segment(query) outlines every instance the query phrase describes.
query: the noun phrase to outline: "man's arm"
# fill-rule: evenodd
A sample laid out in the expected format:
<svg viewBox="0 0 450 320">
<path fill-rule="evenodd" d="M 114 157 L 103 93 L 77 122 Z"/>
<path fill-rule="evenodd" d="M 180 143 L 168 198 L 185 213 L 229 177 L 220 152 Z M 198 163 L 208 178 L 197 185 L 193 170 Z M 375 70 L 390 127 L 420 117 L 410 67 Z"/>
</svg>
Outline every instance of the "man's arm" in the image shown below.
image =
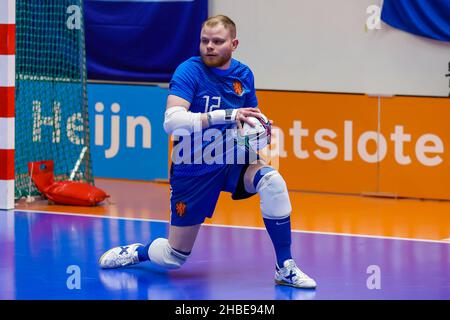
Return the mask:
<svg viewBox="0 0 450 320">
<path fill-rule="evenodd" d="M 190 102 L 180 97 L 173 95 L 169 95 L 167 100 L 164 124 L 164 128 L 167 133 L 181 136 L 188 135 L 195 131 L 199 131 L 203 128 L 218 124 L 222 124 L 233 123 L 243 121 L 248 123 L 254 127 L 253 123 L 246 118 L 250 116 L 255 116 L 257 117 L 260 112 L 258 108 L 244 108 L 236 109 L 216 110 L 206 113 L 194 113 L 189 111 L 190 106 Z"/>
</svg>

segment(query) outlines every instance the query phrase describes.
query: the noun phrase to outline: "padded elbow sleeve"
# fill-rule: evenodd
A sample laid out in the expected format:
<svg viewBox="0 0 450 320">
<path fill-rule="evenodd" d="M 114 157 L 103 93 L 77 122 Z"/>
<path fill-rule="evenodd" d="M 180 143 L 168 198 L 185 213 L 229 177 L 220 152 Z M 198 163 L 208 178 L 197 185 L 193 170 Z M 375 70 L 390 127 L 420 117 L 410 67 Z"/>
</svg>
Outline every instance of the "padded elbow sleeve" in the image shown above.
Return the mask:
<svg viewBox="0 0 450 320">
<path fill-rule="evenodd" d="M 202 128 L 201 113 L 194 113 L 190 112 L 183 107 L 179 106 L 175 106 L 167 109 L 165 113 L 164 126 L 165 131 L 170 135 L 184 136 L 189 135 L 195 131 L 201 131 Z"/>
</svg>

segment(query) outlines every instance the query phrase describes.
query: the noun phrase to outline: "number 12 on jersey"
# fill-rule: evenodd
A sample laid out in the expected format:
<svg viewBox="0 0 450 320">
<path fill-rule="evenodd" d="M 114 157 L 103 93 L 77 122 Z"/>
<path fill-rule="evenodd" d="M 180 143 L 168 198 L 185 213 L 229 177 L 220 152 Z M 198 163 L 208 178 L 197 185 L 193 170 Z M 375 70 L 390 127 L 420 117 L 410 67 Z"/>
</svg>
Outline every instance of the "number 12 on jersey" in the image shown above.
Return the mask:
<svg viewBox="0 0 450 320">
<path fill-rule="evenodd" d="M 215 109 L 219 109 L 220 108 L 221 98 L 220 96 L 215 96 L 211 97 L 206 95 L 202 97 L 206 100 L 205 103 L 205 113 L 212 111 Z M 211 106 L 210 104 L 211 101 Z M 217 103 L 214 103 L 215 102 Z"/>
</svg>

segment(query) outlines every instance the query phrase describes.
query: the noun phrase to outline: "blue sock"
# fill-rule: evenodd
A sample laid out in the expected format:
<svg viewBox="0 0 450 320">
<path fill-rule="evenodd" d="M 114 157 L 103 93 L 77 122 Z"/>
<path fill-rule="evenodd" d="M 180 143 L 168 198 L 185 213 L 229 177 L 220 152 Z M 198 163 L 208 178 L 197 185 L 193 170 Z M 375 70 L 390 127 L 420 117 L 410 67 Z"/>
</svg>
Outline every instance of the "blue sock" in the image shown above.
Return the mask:
<svg viewBox="0 0 450 320">
<path fill-rule="evenodd" d="M 288 259 L 292 259 L 291 250 L 291 229 L 290 216 L 282 219 L 268 219 L 264 218 L 264 222 L 267 230 L 272 241 L 275 251 L 277 259 L 277 263 L 279 267 L 283 268 L 283 262 Z"/>
<path fill-rule="evenodd" d="M 139 246 L 137 249 L 138 254 L 138 258 L 140 262 L 148 261 L 150 260 L 148 255 L 148 251 L 150 246 L 150 242 L 148 245 L 144 246 Z"/>
</svg>

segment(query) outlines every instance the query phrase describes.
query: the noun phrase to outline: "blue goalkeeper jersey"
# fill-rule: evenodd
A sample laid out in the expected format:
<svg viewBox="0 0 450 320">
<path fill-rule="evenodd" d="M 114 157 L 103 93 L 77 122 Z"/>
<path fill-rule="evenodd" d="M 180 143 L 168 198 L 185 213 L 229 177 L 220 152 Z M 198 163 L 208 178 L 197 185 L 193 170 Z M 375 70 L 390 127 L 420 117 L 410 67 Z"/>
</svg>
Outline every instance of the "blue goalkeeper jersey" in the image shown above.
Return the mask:
<svg viewBox="0 0 450 320">
<path fill-rule="evenodd" d="M 179 65 L 172 77 L 169 88 L 169 94 L 180 97 L 191 103 L 189 111 L 195 113 L 204 113 L 219 109 L 235 109 L 245 107 L 257 107 L 258 103 L 255 91 L 253 74 L 249 67 L 232 58 L 230 66 L 226 71 L 206 66 L 200 57 L 196 56 L 189 59 Z M 230 151 L 234 154 L 233 161 L 237 161 L 237 145 L 234 140 L 230 143 L 230 129 L 236 128 L 235 124 L 211 126 L 189 136 L 176 137 L 173 145 L 172 168 L 172 173 L 181 176 L 197 176 L 223 168 L 229 161 Z M 221 138 L 217 137 L 221 132 Z"/>
</svg>

